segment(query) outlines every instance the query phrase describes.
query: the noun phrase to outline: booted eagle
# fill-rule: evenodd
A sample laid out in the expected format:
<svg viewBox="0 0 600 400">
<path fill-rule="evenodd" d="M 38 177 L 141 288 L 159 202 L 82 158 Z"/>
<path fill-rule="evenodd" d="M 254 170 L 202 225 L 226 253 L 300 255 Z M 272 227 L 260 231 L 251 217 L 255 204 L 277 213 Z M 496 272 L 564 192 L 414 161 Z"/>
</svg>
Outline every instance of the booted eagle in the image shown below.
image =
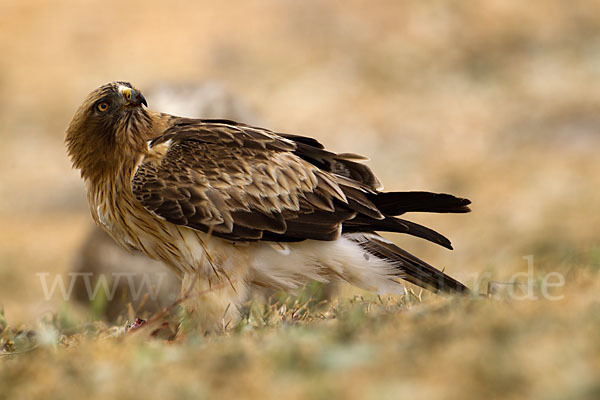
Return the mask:
<svg viewBox="0 0 600 400">
<path fill-rule="evenodd" d="M 400 232 L 419 237 L 451 249 L 450 240 L 433 230 L 397 217 L 408 212 L 467 213 L 470 200 L 446 194 L 423 192 L 381 192 L 382 186 L 372 171 L 361 162 L 364 158 L 354 154 L 335 154 L 313 138 L 279 133 L 227 120 L 183 118 L 148 110 L 145 97 L 128 82 L 113 82 L 94 90 L 77 110 L 66 132 L 66 145 L 74 167 L 79 169 L 84 180 L 93 219 L 123 247 L 138 250 L 169 265 L 179 277 L 197 290 L 196 310 L 208 327 L 223 318 L 225 312 L 235 314 L 239 305 L 245 301 L 250 284 L 291 291 L 310 280 L 324 281 L 342 280 L 362 288 L 381 293 L 402 293 L 401 279 L 435 292 L 468 293 L 464 285 L 380 236 L 376 232 Z"/>
</svg>

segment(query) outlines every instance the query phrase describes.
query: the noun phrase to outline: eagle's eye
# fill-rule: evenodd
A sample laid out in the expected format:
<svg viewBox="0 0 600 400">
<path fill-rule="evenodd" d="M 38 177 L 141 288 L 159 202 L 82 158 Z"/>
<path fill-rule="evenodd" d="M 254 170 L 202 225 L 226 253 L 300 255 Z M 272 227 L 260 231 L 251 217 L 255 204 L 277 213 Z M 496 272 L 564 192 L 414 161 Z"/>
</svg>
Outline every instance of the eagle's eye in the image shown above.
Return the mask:
<svg viewBox="0 0 600 400">
<path fill-rule="evenodd" d="M 109 107 L 108 103 L 107 102 L 103 102 L 99 104 L 98 103 L 97 110 L 101 112 L 105 112 Z"/>
</svg>

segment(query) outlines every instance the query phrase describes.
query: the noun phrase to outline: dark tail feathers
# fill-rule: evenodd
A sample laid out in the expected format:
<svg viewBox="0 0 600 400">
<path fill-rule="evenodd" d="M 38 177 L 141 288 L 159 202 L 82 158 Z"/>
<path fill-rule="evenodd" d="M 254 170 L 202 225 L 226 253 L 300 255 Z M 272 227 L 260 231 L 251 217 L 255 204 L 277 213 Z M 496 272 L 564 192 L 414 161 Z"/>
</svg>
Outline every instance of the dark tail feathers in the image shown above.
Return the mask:
<svg viewBox="0 0 600 400">
<path fill-rule="evenodd" d="M 403 279 L 411 283 L 436 293 L 438 292 L 470 294 L 470 290 L 463 284 L 409 253 L 374 233 L 357 234 L 344 235 L 349 239 L 355 241 L 369 253 L 375 256 L 393 263 L 398 269 L 398 276 Z"/>
<path fill-rule="evenodd" d="M 422 238 L 451 250 L 453 249 L 450 240 L 441 234 L 429 228 L 413 222 L 393 217 L 386 217 L 381 220 L 374 219 L 363 215 L 359 215 L 354 218 L 343 223 L 343 233 L 379 231 L 403 233 Z"/>
<path fill-rule="evenodd" d="M 370 194 L 369 198 L 383 215 L 392 216 L 397 216 L 409 212 L 424 212 L 447 213 L 466 213 L 470 211 L 469 205 L 471 201 L 464 198 L 459 198 L 449 194 L 414 191 L 408 192 L 399 192 L 377 193 Z"/>
<path fill-rule="evenodd" d="M 443 193 L 419 192 L 404 192 L 372 193 L 366 198 L 362 193 L 347 187 L 347 194 L 353 194 L 354 207 L 362 212 L 354 218 L 343 222 L 343 233 L 383 231 L 403 233 L 422 238 L 452 250 L 451 241 L 441 234 L 429 228 L 413 222 L 393 217 L 409 212 L 465 213 L 469 212 L 470 200 Z M 366 207 L 357 207 L 371 202 L 371 208 L 377 210 L 385 218 L 379 219 L 369 211 Z M 363 196 L 362 200 L 358 195 Z"/>
</svg>

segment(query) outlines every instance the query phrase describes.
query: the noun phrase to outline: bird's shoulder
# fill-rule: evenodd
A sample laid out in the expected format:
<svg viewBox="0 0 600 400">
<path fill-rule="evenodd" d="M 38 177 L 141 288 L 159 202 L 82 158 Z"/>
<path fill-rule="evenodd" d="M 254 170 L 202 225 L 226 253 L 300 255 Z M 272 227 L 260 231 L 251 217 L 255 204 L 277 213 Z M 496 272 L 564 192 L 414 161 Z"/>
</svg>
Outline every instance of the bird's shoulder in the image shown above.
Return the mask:
<svg viewBox="0 0 600 400">
<path fill-rule="evenodd" d="M 166 121 L 161 124 L 162 132 L 148 144 L 150 149 L 168 142 L 172 146 L 196 147 L 200 144 L 211 145 L 215 147 L 231 148 L 242 147 L 248 149 L 275 151 L 293 151 L 297 148 L 295 141 L 284 137 L 270 130 L 224 119 L 197 119 L 169 116 L 165 116 Z"/>
</svg>

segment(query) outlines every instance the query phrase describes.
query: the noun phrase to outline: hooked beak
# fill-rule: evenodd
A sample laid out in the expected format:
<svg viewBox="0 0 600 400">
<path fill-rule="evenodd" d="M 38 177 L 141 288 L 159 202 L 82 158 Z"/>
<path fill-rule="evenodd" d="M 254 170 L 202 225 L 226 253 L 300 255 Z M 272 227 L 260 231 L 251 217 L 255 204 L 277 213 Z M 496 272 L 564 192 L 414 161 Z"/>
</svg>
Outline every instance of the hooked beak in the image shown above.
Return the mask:
<svg viewBox="0 0 600 400">
<path fill-rule="evenodd" d="M 126 86 L 120 86 L 119 91 L 122 95 L 126 102 L 125 104 L 128 106 L 141 106 L 143 103 L 147 108 L 147 103 L 145 98 L 141 92 L 135 89 L 130 88 Z"/>
</svg>

